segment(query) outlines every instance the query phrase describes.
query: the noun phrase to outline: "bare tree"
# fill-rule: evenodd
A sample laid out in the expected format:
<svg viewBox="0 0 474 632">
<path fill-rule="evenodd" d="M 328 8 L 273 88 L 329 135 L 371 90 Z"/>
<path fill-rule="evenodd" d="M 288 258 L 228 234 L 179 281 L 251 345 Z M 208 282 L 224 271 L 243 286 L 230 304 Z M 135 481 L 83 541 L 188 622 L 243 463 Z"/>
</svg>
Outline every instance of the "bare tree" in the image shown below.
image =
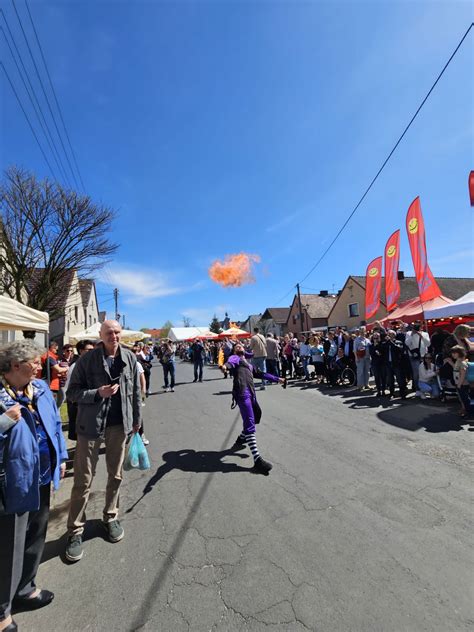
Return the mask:
<svg viewBox="0 0 474 632">
<path fill-rule="evenodd" d="M 5 173 L 4 181 L 0 185 L 0 290 L 16 300 L 22 300 L 26 296 L 30 306 L 44 311 L 54 301 L 72 270 L 76 270 L 79 275 L 92 274 L 108 262 L 118 246 L 110 241 L 109 236 L 115 212 L 106 206 L 94 204 L 91 198 L 63 188 L 47 179 L 40 181 L 32 174 L 16 167 L 11 167 Z"/>
<path fill-rule="evenodd" d="M 188 317 L 184 315 L 183 316 L 183 327 L 185 327 L 186 328 L 191 326 L 191 319 Z"/>
</svg>

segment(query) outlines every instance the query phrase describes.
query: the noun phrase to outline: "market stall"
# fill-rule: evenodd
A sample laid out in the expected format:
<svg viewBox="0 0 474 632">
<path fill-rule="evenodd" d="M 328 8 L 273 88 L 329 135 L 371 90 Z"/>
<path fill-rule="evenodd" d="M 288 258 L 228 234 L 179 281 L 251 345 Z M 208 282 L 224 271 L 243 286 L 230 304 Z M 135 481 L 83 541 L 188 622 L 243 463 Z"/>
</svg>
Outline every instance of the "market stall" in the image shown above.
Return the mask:
<svg viewBox="0 0 474 632">
<path fill-rule="evenodd" d="M 84 330 L 77 333 L 70 334 L 69 339 L 72 344 L 74 344 L 81 340 L 100 340 L 100 333 L 101 323 L 97 322 Z M 122 330 L 121 341 L 125 344 L 140 341 L 149 338 L 149 334 L 141 331 L 137 331 L 124 329 Z"/>
<path fill-rule="evenodd" d="M 0 330 L 15 330 L 43 332 L 47 333 L 49 330 L 49 317 L 48 313 L 33 309 L 7 296 L 0 295 Z"/>
</svg>

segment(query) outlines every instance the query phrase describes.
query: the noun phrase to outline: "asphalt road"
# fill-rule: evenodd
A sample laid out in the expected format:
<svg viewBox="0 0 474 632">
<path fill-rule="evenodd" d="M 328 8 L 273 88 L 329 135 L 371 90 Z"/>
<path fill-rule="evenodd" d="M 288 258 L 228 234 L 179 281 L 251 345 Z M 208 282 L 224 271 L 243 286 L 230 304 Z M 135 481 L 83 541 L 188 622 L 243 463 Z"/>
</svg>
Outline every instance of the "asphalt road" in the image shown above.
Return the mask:
<svg viewBox="0 0 474 632">
<path fill-rule="evenodd" d="M 262 455 L 275 464 L 269 477 L 251 473 L 252 460 L 247 450 L 234 454 L 227 452 L 240 430 L 240 416 L 230 409 L 230 380 L 223 380 L 217 369 L 205 368 L 205 383 L 193 385 L 190 365 L 178 364 L 176 393 L 163 394 L 161 368 L 154 367 L 151 395 L 144 410 L 152 470 L 126 472 L 120 506 L 126 537 L 117 545 L 105 541 L 99 524 L 105 491 L 105 466 L 101 458 L 89 506 L 84 559 L 73 566 L 63 562 L 64 530 L 71 478 L 56 496 L 39 583 L 57 594 L 53 604 L 40 611 L 15 615 L 21 631 L 67 631 L 255 631 L 460 632 L 473 629 L 472 480 L 472 435 L 447 408 L 428 402 L 378 405 L 373 396 L 325 391 L 299 384 L 285 390 L 275 385 L 258 394 L 264 414 L 257 434 Z"/>
</svg>

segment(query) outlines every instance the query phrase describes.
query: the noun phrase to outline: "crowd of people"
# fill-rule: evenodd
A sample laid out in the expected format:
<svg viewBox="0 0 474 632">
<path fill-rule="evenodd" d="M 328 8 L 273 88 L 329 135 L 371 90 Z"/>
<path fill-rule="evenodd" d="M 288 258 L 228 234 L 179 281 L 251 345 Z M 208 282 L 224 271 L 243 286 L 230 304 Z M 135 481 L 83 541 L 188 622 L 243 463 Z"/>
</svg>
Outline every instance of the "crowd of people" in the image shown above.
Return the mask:
<svg viewBox="0 0 474 632">
<path fill-rule="evenodd" d="M 441 397 L 451 388 L 461 405 L 460 414 L 464 417 L 471 413 L 470 390 L 474 382 L 474 343 L 470 326 L 459 324 L 452 333 L 438 331 L 430 336 L 419 322 L 411 326 L 396 322 L 388 329 L 376 322 L 369 332 L 364 326 L 350 333 L 338 327 L 333 331 L 296 336 L 292 332 L 280 337 L 261 333 L 256 327 L 249 340 L 193 341 L 175 344 L 166 338 L 153 348 L 138 342 L 129 349 L 120 344 L 121 326 L 115 321 L 107 321 L 101 326 L 100 343 L 86 339 L 77 344 L 75 353 L 71 345 L 65 345 L 59 356 L 57 343 L 51 343 L 46 354 L 34 341 L 26 340 L 6 344 L 0 351 L 0 631 L 18 629 L 11 615 L 12 610 L 32 610 L 49 605 L 55 596 L 50 590 L 38 588 L 35 581 L 44 546 L 49 515 L 51 487 L 58 489 L 68 457 L 59 409 L 66 402 L 69 420 L 69 439 L 75 442 L 72 489 L 67 522 L 66 560 L 76 562 L 82 558 L 85 513 L 101 447 L 104 443 L 107 479 L 102 525 L 110 542 L 119 542 L 125 535 L 118 518 L 119 496 L 127 441 L 133 433 L 140 433 L 144 443 L 149 443 L 143 432 L 142 409 L 150 392 L 150 378 L 155 356 L 162 366 L 165 392 L 175 392 L 176 356 L 193 362 L 195 382 L 202 382 L 206 363 L 219 366 L 225 380 L 230 375 L 233 380 L 232 396 L 241 413 L 243 428 L 233 447 L 236 451 L 247 445 L 253 455 L 255 471 L 267 475 L 273 466 L 261 457 L 256 440 L 256 428 L 262 413 L 256 397 L 254 379 L 260 380 L 260 390 L 278 382 L 285 388 L 288 380 L 302 380 L 329 387 L 352 385 L 361 390 L 373 391 L 368 379 L 373 375 L 377 397 L 396 397 L 406 398 L 410 387 L 420 399 Z"/>
<path fill-rule="evenodd" d="M 459 324 L 452 333 L 442 330 L 429 335 L 422 323 L 417 322 L 412 325 L 399 321 L 387 328 L 377 321 L 369 330 L 362 326 L 350 332 L 338 326 L 333 330 L 317 333 L 295 334 L 291 332 L 282 336 L 275 336 L 272 332 L 264 335 L 256 327 L 250 339 L 240 341 L 247 352 L 252 354 L 251 362 L 259 371 L 293 380 L 313 381 L 317 384 L 331 388 L 339 386 L 355 386 L 361 391 L 373 392 L 375 396 L 406 399 L 411 389 L 419 399 L 444 399 L 450 391 L 459 397 L 461 407 L 460 416 L 466 416 L 470 413 L 469 385 L 474 379 L 469 373 L 469 365 L 474 359 L 473 330 L 467 325 Z M 203 380 L 203 366 L 208 365 L 224 366 L 233 351 L 235 340 L 226 338 L 221 341 L 207 341 L 198 339 L 178 344 L 176 352 L 179 357 L 194 363 L 194 382 Z M 266 380 L 262 378 L 260 388 L 265 390 Z M 372 376 L 375 388 L 369 383 Z"/>
</svg>

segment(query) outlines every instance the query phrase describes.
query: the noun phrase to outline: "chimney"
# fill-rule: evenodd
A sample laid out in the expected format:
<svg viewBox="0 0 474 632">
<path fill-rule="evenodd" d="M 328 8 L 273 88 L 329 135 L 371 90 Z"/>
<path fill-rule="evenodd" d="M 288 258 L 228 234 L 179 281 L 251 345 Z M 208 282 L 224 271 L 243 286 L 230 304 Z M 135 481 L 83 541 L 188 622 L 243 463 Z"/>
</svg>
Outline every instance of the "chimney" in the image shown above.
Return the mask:
<svg viewBox="0 0 474 632">
<path fill-rule="evenodd" d="M 398 280 L 403 280 L 405 278 L 404 273 L 404 271 L 400 271 L 399 269 L 398 274 Z"/>
<path fill-rule="evenodd" d="M 326 290 L 321 290 L 319 294 L 320 297 L 327 297 L 328 295 L 328 291 Z"/>
</svg>

